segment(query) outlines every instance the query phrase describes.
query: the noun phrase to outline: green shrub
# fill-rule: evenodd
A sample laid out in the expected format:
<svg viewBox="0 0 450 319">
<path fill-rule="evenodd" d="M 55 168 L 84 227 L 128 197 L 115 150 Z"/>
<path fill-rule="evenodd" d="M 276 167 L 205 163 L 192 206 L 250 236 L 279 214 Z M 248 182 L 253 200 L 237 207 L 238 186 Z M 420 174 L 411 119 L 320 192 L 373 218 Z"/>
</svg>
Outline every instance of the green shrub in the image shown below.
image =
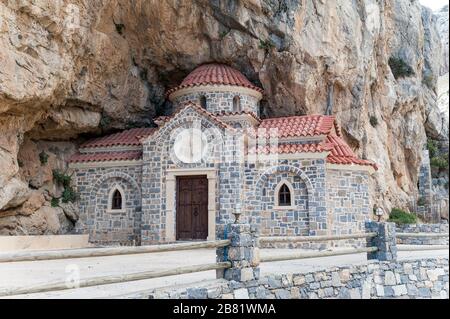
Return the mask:
<svg viewBox="0 0 450 319">
<path fill-rule="evenodd" d="M 72 178 L 71 176 L 61 172 L 58 170 L 53 170 L 53 177 L 55 181 L 63 186 L 64 188 L 61 198 L 61 199 L 63 203 L 74 202 L 77 200 L 77 195 L 71 185 Z"/>
<path fill-rule="evenodd" d="M 64 188 L 66 188 L 70 186 L 71 182 L 71 176 L 67 175 L 63 173 L 58 170 L 53 170 L 53 177 L 56 182 L 64 186 Z"/>
<path fill-rule="evenodd" d="M 448 156 L 447 154 L 443 154 L 445 155 L 432 157 L 430 163 L 431 167 L 437 168 L 440 169 L 444 169 L 448 170 L 449 169 Z"/>
<path fill-rule="evenodd" d="M 376 127 L 378 125 L 378 121 L 377 117 L 373 116 L 370 116 L 370 125 L 371 123 L 372 127 Z"/>
<path fill-rule="evenodd" d="M 413 224 L 417 222 L 417 217 L 414 215 L 398 208 L 393 208 L 389 216 L 388 222 L 393 222 L 399 225 L 406 224 Z"/>
<path fill-rule="evenodd" d="M 427 148 L 429 152 L 429 157 L 431 158 L 435 157 L 438 152 L 438 146 L 436 141 L 432 139 L 428 138 L 427 141 Z"/>
<path fill-rule="evenodd" d="M 230 30 L 226 30 L 221 32 L 220 32 L 219 36 L 221 40 L 225 38 L 230 32 Z"/>
<path fill-rule="evenodd" d="M 77 194 L 76 193 L 73 189 L 72 187 L 68 187 L 66 188 L 65 188 L 62 194 L 62 196 L 61 198 L 63 203 L 74 202 L 75 202 L 77 198 Z"/>
<path fill-rule="evenodd" d="M 420 197 L 417 202 L 417 205 L 420 206 L 425 206 L 426 204 L 426 199 L 424 197 Z"/>
<path fill-rule="evenodd" d="M 275 46 L 273 42 L 269 39 L 270 40 L 261 40 L 260 38 L 259 48 L 262 49 L 266 50 L 267 51 Z"/>
<path fill-rule="evenodd" d="M 52 198 L 51 202 L 51 206 L 54 207 L 58 207 L 59 205 L 59 198 Z"/>
<path fill-rule="evenodd" d="M 415 74 L 413 70 L 403 59 L 395 57 L 390 57 L 388 63 L 395 78 L 396 79 L 404 77 L 407 77 Z"/>
<path fill-rule="evenodd" d="M 39 155 L 39 157 L 41 165 L 46 165 L 48 161 L 49 156 L 48 155 L 45 151 L 42 151 Z"/>
</svg>

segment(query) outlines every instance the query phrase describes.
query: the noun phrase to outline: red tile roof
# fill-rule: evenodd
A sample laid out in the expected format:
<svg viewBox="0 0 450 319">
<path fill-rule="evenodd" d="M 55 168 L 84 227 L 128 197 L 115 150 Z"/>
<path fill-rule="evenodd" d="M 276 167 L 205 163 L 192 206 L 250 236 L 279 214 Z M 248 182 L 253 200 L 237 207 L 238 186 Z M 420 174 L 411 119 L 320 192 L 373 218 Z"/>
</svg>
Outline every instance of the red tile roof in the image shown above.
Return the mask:
<svg viewBox="0 0 450 319">
<path fill-rule="evenodd" d="M 139 139 L 142 137 L 152 135 L 156 130 L 156 128 L 136 128 L 109 135 L 96 138 L 85 143 L 80 146 L 81 149 L 86 148 L 111 147 L 112 146 L 136 146 L 140 145 Z"/>
<path fill-rule="evenodd" d="M 159 117 L 156 119 L 160 120 L 161 124 L 156 130 L 158 130 L 162 128 L 165 124 L 175 117 L 180 113 L 187 107 L 191 107 L 201 114 L 217 124 L 220 127 L 225 129 L 226 128 L 234 130 L 232 126 L 231 126 L 227 123 L 221 120 L 219 116 L 216 115 L 209 112 L 200 106 L 194 103 L 190 102 L 186 102 L 180 106 L 178 110 L 171 115 L 169 116 Z"/>
<path fill-rule="evenodd" d="M 217 113 L 217 116 L 221 116 L 219 117 L 225 116 L 229 116 L 244 115 L 248 115 L 252 117 L 259 122 L 261 122 L 261 119 L 253 112 L 244 111 L 238 112 L 221 111 Z"/>
<path fill-rule="evenodd" d="M 252 89 L 262 93 L 262 89 L 254 85 L 239 71 L 227 65 L 216 63 L 210 63 L 199 66 L 195 69 L 184 79 L 180 85 L 168 91 L 167 96 L 178 90 L 189 87 L 193 87 L 203 85 L 227 85 L 244 87 Z"/>
<path fill-rule="evenodd" d="M 69 162 L 72 163 L 100 162 L 117 161 L 121 161 L 140 160 L 142 157 L 142 151 L 126 151 L 122 152 L 106 152 L 84 153 L 79 153 L 75 154 L 70 158 Z"/>
<path fill-rule="evenodd" d="M 279 145 L 276 147 L 265 146 L 263 147 L 254 147 L 249 149 L 248 153 L 251 154 L 277 154 L 275 153 L 282 154 L 305 153 L 319 153 L 329 151 L 332 149 L 332 145 L 328 143 L 318 143 L 296 144 L 284 143 Z"/>
<path fill-rule="evenodd" d="M 328 135 L 335 124 L 335 120 L 334 116 L 316 115 L 310 115 L 308 116 L 295 116 L 276 118 L 272 118 L 263 120 L 259 127 L 260 128 L 267 129 L 266 137 L 269 137 L 270 133 L 270 129 L 278 129 L 278 138 L 299 137 L 304 137 L 322 135 Z"/>
<path fill-rule="evenodd" d="M 333 134 L 327 135 L 327 141 L 332 147 L 331 153 L 327 156 L 327 162 L 333 164 L 352 164 L 372 166 L 376 170 L 378 169 L 377 165 L 373 162 L 368 160 L 359 159 L 354 153 L 345 141 L 341 138 Z"/>
</svg>

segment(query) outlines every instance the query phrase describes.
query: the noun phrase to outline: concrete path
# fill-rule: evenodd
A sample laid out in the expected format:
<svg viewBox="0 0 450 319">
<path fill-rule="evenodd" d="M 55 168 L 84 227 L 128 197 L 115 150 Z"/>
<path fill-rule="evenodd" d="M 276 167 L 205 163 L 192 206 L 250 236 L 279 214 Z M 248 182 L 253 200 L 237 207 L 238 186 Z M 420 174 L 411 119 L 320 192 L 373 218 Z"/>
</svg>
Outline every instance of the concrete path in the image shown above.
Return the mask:
<svg viewBox="0 0 450 319">
<path fill-rule="evenodd" d="M 215 250 L 209 249 L 188 251 L 146 254 L 63 260 L 25 262 L 11 263 L 0 263 L 0 290 L 16 287 L 26 287 L 58 281 L 64 281 L 69 277 L 78 274 L 83 278 L 139 272 L 151 270 L 159 270 L 198 264 L 215 262 Z M 205 272 L 152 279 L 126 283 L 109 285 L 30 295 L 16 296 L 22 298 L 112 298 L 134 293 L 140 291 L 169 286 L 189 285 L 194 283 L 211 281 L 215 280 L 215 270 Z M 366 262 L 366 254 L 349 255 L 266 263 L 261 264 L 261 274 L 276 273 L 287 273 L 292 272 L 299 273 L 323 269 L 328 267 L 362 263 Z M 427 251 L 399 252 L 399 259 L 412 259 L 432 257 L 450 257 L 447 249 L 437 251 Z M 284 254 L 293 251 L 288 249 L 278 249 L 276 250 L 262 250 L 261 255 L 272 254 Z"/>
</svg>

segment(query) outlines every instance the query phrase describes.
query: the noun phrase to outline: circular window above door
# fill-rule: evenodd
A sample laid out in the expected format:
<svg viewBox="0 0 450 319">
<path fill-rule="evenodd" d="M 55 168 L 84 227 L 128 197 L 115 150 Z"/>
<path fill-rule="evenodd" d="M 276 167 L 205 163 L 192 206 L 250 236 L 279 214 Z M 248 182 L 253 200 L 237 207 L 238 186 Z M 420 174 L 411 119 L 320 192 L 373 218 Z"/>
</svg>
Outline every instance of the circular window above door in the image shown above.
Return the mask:
<svg viewBox="0 0 450 319">
<path fill-rule="evenodd" d="M 201 162 L 205 157 L 207 153 L 207 138 L 205 134 L 199 129 L 192 128 L 194 129 L 186 129 L 180 132 L 175 138 L 174 147 L 173 151 L 177 159 L 184 163 L 188 164 L 197 163 Z"/>
</svg>

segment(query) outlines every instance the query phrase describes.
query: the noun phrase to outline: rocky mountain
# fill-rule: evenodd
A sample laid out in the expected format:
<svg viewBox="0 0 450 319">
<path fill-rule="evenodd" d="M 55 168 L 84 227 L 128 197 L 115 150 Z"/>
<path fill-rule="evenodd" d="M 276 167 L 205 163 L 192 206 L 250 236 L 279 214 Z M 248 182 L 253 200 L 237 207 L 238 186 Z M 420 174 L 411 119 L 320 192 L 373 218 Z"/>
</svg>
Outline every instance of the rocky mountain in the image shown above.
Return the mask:
<svg viewBox="0 0 450 319">
<path fill-rule="evenodd" d="M 449 6 L 447 5 L 437 12 L 435 14 L 437 21 L 437 25 L 438 33 L 440 37 L 442 45 L 441 63 L 440 74 L 441 76 L 447 74 L 449 71 Z"/>
<path fill-rule="evenodd" d="M 346 139 L 360 156 L 376 161 L 380 168 L 372 180 L 373 203 L 381 204 L 388 210 L 393 206 L 406 207 L 417 187 L 417 175 L 426 138 L 447 139 L 448 129 L 437 106 L 437 81 L 441 68 L 442 47 L 437 18 L 417 0 L 319 1 L 305 0 L 198 0 L 194 1 L 160 0 L 57 0 L 0 0 L 0 147 L 0 234 L 37 234 L 69 231 L 77 217 L 73 204 L 56 204 L 51 199 L 63 196 L 64 188 L 54 178 L 53 170 L 65 171 L 65 161 L 84 138 L 122 128 L 151 125 L 154 115 L 171 113 L 171 106 L 164 98 L 165 90 L 177 84 L 195 67 L 204 62 L 215 61 L 227 63 L 239 69 L 254 83 L 264 88 L 266 95 L 263 104 L 266 116 L 321 113 L 330 108 L 342 125 Z"/>
<path fill-rule="evenodd" d="M 441 65 L 438 84 L 438 101 L 441 111 L 445 113 L 448 120 L 449 93 L 449 27 L 449 6 L 447 5 L 440 10 L 435 14 L 437 18 L 437 23 L 438 33 L 441 39 L 442 47 L 442 56 Z"/>
</svg>

